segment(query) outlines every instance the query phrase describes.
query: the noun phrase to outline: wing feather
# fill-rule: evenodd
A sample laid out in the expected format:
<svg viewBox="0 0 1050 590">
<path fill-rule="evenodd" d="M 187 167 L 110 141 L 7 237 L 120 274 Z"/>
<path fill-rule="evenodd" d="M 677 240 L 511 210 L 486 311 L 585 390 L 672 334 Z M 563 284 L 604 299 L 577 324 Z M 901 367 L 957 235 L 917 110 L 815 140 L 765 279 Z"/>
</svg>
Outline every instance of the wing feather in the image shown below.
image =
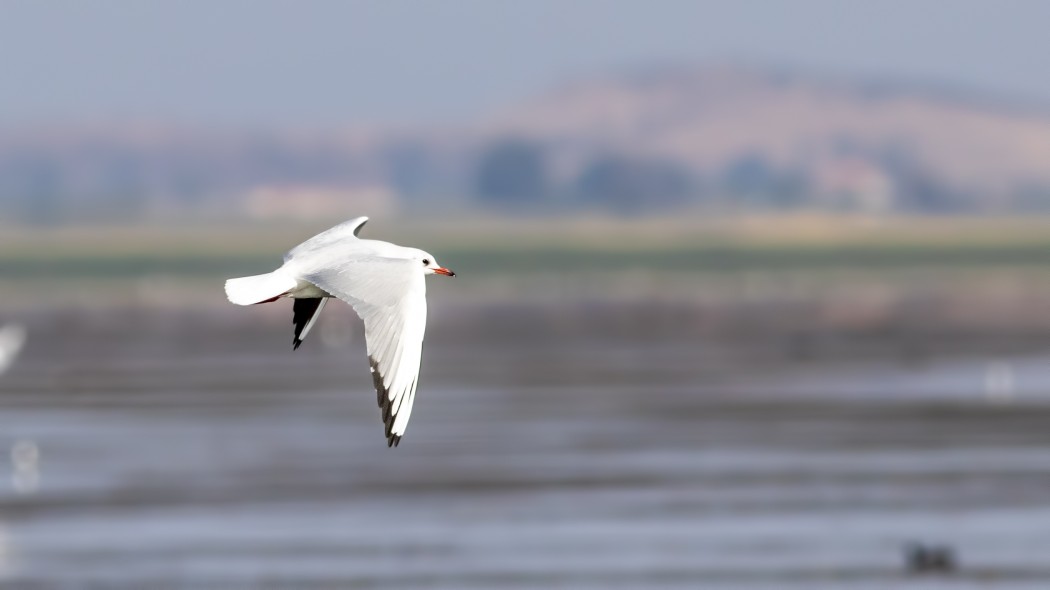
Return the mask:
<svg viewBox="0 0 1050 590">
<path fill-rule="evenodd" d="M 315 324 L 327 300 L 326 298 L 306 298 L 304 299 L 295 299 L 293 305 L 293 321 L 294 327 L 293 350 L 297 350 L 300 345 Z"/>
<path fill-rule="evenodd" d="M 356 239 L 361 230 L 368 220 L 368 216 L 361 216 L 347 221 L 335 226 L 316 235 L 292 249 L 284 256 L 284 261 L 287 262 L 296 257 L 302 256 L 340 241 L 351 239 Z"/>
<path fill-rule="evenodd" d="M 344 262 L 334 269 L 309 274 L 305 278 L 322 289 L 349 303 L 365 323 L 367 352 L 389 446 L 396 446 L 405 432 L 414 403 L 426 320 L 425 281 L 414 260 L 371 257 Z"/>
</svg>

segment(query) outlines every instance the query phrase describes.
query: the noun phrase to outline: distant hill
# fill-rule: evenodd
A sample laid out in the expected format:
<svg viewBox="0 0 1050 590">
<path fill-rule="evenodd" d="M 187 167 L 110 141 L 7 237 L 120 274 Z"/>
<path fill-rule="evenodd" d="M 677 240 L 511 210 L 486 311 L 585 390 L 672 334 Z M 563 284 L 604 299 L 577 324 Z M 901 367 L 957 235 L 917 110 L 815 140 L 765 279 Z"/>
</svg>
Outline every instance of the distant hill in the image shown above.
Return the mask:
<svg viewBox="0 0 1050 590">
<path fill-rule="evenodd" d="M 469 208 L 480 205 L 526 210 L 606 209 L 628 214 L 734 208 L 812 208 L 869 211 L 1050 211 L 1050 111 L 1019 108 L 972 93 L 932 88 L 904 82 L 879 83 L 759 68 L 724 66 L 655 68 L 576 81 L 461 128 L 342 130 L 310 135 L 280 131 L 241 133 L 159 127 L 23 130 L 0 135 L 0 207 L 9 217 L 44 222 L 70 217 L 169 216 L 175 213 L 280 216 L 305 208 L 321 217 L 359 210 L 395 209 L 409 202 Z"/>
<path fill-rule="evenodd" d="M 758 68 L 719 66 L 713 67 L 658 69 L 577 82 L 506 111 L 484 124 L 485 133 L 534 139 L 552 147 L 564 167 L 571 168 L 605 152 L 673 160 L 693 170 L 711 172 L 726 169 L 748 158 L 758 158 L 771 167 L 800 170 L 832 186 L 848 181 L 840 176 L 861 175 L 860 169 L 893 177 L 904 168 L 920 173 L 955 193 L 968 194 L 988 207 L 1015 194 L 1050 187 L 1050 114 L 1012 107 L 978 95 L 901 83 L 858 82 L 802 73 L 789 73 Z"/>
</svg>

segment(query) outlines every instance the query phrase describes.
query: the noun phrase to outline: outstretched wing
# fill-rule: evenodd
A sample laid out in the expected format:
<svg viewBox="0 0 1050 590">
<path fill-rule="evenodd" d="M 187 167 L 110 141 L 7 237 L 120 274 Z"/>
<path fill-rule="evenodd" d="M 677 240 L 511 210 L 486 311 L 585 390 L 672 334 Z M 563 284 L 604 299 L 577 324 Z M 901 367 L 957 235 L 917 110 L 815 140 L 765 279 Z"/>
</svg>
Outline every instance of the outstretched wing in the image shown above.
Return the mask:
<svg viewBox="0 0 1050 590">
<path fill-rule="evenodd" d="M 374 257 L 343 262 L 339 266 L 304 277 L 310 282 L 350 304 L 365 324 L 368 357 L 389 446 L 396 446 L 405 432 L 414 403 L 427 315 L 424 276 L 415 261 Z"/>
<path fill-rule="evenodd" d="M 369 218 L 365 215 L 347 221 L 335 226 L 316 235 L 292 249 L 283 257 L 286 263 L 293 258 L 324 247 L 348 238 L 356 238 Z"/>
</svg>

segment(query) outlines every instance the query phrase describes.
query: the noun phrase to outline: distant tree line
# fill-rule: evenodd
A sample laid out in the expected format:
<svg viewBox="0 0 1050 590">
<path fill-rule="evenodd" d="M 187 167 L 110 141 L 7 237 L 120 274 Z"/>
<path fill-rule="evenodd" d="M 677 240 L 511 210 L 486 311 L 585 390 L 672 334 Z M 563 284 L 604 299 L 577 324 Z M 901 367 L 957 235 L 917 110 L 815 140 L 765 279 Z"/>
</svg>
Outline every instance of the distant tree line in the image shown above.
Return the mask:
<svg viewBox="0 0 1050 590">
<path fill-rule="evenodd" d="M 819 190 L 810 171 L 802 167 L 777 166 L 759 152 L 742 153 L 718 170 L 700 171 L 670 159 L 613 154 L 600 155 L 587 162 L 574 177 L 558 180 L 552 173 L 547 148 L 540 142 L 521 139 L 504 139 L 488 145 L 478 158 L 473 187 L 475 196 L 482 205 L 507 210 L 598 209 L 627 215 L 680 210 L 687 207 L 717 204 L 725 206 L 782 210 L 810 206 L 827 206 L 828 201 L 819 198 Z M 888 149 L 862 155 L 884 172 L 893 188 L 892 209 L 917 213 L 954 213 L 980 210 L 983 202 L 974 195 L 948 186 L 917 164 L 915 158 L 900 150 Z M 1005 204 L 1008 209 L 1050 211 L 1050 187 L 1026 186 L 1018 190 Z"/>
<path fill-rule="evenodd" d="M 316 186 L 333 188 L 382 187 L 417 210 L 419 205 L 483 206 L 494 210 L 540 214 L 579 211 L 604 211 L 622 215 L 671 214 L 692 209 L 715 208 L 772 209 L 852 207 L 852 200 L 830 198 L 815 168 L 806 164 L 784 165 L 757 151 L 736 154 L 717 167 L 701 170 L 690 164 L 667 157 L 597 150 L 589 154 L 581 150 L 568 160 L 558 145 L 529 139 L 508 137 L 478 146 L 466 142 L 452 147 L 418 140 L 396 140 L 363 146 L 335 142 L 299 144 L 272 137 L 253 137 L 207 143 L 198 138 L 144 145 L 112 140 L 20 145 L 0 143 L 0 214 L 6 220 L 43 224 L 85 219 L 124 220 L 173 211 L 238 211 L 238 199 L 260 186 Z M 988 210 L 1050 212 L 1050 187 L 1029 183 L 995 198 L 949 186 L 928 170 L 904 145 L 867 147 L 845 140 L 835 147 L 842 156 L 869 163 L 893 187 L 887 210 L 920 213 L 980 212 Z"/>
</svg>

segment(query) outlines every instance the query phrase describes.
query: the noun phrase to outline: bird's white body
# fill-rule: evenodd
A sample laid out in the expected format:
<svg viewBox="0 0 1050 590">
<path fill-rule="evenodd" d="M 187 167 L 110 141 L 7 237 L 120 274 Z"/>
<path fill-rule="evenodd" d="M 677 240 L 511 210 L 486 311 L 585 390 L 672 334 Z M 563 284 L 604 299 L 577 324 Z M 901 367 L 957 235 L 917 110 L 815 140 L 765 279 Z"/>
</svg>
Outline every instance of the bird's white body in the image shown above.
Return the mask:
<svg viewBox="0 0 1050 590">
<path fill-rule="evenodd" d="M 322 232 L 288 252 L 281 267 L 271 273 L 228 280 L 226 286 L 227 298 L 237 305 L 251 305 L 286 298 L 295 299 L 295 348 L 309 332 L 328 298 L 335 297 L 348 302 L 365 322 L 368 355 L 387 431 L 388 444 L 396 445 L 405 432 L 415 397 L 427 311 L 425 297 L 425 275 L 432 274 L 455 276 L 452 272 L 438 265 L 434 257 L 422 251 L 381 241 L 360 239 L 356 236 L 368 217 L 359 217 Z"/>
</svg>

